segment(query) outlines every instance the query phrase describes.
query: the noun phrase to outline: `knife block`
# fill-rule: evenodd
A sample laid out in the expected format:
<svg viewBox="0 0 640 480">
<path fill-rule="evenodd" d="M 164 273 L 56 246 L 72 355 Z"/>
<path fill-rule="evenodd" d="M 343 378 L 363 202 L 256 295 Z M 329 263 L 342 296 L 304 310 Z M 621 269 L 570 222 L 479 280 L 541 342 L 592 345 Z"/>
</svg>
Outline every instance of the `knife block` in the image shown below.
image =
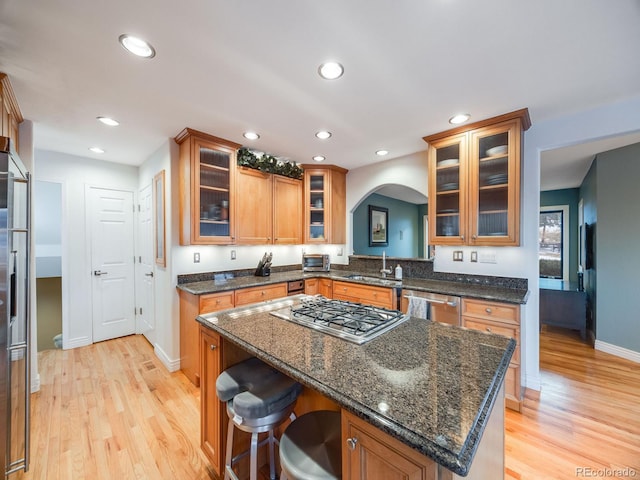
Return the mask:
<svg viewBox="0 0 640 480">
<path fill-rule="evenodd" d="M 270 267 L 266 267 L 263 265 L 259 265 L 255 272 L 255 276 L 262 276 L 262 277 L 271 275 L 270 274 Z"/>
</svg>

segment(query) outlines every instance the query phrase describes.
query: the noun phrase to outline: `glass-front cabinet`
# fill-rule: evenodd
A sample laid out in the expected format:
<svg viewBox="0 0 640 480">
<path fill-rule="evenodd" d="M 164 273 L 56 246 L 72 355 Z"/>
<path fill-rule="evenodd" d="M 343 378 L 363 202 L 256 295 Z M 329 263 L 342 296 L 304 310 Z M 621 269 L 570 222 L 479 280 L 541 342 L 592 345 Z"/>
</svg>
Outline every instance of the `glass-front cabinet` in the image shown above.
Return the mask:
<svg viewBox="0 0 640 480">
<path fill-rule="evenodd" d="M 304 243 L 336 243 L 345 243 L 346 233 L 346 169 L 333 165 L 326 165 L 321 167 L 313 165 L 302 165 L 304 172 Z"/>
<path fill-rule="evenodd" d="M 505 245 L 514 246 L 519 245 L 520 209 L 520 168 L 522 145 L 522 132 L 530 127 L 529 112 L 525 109 L 423 138 L 429 143 L 429 219 L 435 219 L 435 227 L 429 233 L 429 243 L 444 245 Z"/>
<path fill-rule="evenodd" d="M 190 129 L 185 129 L 175 139 L 180 146 L 180 245 L 197 244 L 231 244 L 235 242 L 234 215 L 236 160 L 236 153 L 241 145 Z"/>
</svg>

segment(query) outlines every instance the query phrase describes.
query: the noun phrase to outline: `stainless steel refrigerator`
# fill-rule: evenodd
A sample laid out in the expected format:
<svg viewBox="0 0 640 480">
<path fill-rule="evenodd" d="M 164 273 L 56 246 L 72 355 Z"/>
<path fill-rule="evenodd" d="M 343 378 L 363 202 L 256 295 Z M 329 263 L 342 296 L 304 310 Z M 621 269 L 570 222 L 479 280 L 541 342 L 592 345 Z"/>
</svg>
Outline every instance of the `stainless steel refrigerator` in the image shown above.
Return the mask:
<svg viewBox="0 0 640 480">
<path fill-rule="evenodd" d="M 28 469 L 29 459 L 30 332 L 29 291 L 30 286 L 29 263 L 30 233 L 30 177 L 14 150 L 10 139 L 0 136 L 0 467 L 6 478 L 10 478 L 12 473 Z"/>
</svg>

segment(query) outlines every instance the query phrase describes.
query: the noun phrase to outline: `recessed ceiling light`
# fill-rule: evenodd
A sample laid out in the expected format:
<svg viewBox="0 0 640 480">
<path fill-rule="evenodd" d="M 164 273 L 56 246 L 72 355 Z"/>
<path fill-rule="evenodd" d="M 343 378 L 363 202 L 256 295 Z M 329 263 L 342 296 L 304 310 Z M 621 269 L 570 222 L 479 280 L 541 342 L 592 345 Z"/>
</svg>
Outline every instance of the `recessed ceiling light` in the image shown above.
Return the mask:
<svg viewBox="0 0 640 480">
<path fill-rule="evenodd" d="M 374 153 L 379 156 L 384 156 L 388 154 L 389 152 L 386 150 L 379 150 Z"/>
<path fill-rule="evenodd" d="M 119 36 L 119 41 L 124 48 L 135 55 L 145 58 L 153 58 L 156 54 L 155 50 L 152 45 L 145 41 L 137 37 L 127 34 L 123 34 Z"/>
<path fill-rule="evenodd" d="M 331 132 L 327 131 L 320 131 L 315 134 L 315 136 L 318 138 L 323 140 L 326 139 L 330 138 L 332 136 Z"/>
<path fill-rule="evenodd" d="M 247 139 L 252 140 L 256 140 L 260 138 L 260 135 L 254 132 L 246 132 L 242 135 Z"/>
<path fill-rule="evenodd" d="M 99 147 L 93 146 L 95 147 L 90 147 L 89 150 L 94 153 L 100 154 L 105 153 L 105 150 Z"/>
<path fill-rule="evenodd" d="M 457 114 L 455 115 L 449 119 L 449 123 L 455 125 L 460 124 L 465 122 L 470 118 L 470 114 Z"/>
<path fill-rule="evenodd" d="M 118 126 L 119 124 L 119 122 L 109 117 L 98 116 L 97 119 L 99 121 L 106 125 L 111 126 Z"/>
<path fill-rule="evenodd" d="M 332 62 L 326 62 L 320 65 L 318 69 L 318 72 L 322 78 L 330 80 L 336 79 L 342 76 L 344 72 L 344 68 L 340 63 L 331 61 Z"/>
<path fill-rule="evenodd" d="M 317 156 L 312 157 L 314 161 L 319 162 L 321 162 L 325 160 L 325 157 L 321 155 L 317 155 Z"/>
</svg>

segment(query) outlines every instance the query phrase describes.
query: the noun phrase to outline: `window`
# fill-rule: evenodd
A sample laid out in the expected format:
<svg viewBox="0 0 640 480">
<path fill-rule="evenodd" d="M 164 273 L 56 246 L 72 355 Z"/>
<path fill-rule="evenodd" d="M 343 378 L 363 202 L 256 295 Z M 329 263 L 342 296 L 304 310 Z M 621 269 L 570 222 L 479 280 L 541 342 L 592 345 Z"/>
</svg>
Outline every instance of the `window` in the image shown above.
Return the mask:
<svg viewBox="0 0 640 480">
<path fill-rule="evenodd" d="M 541 278 L 547 278 L 563 280 L 568 280 L 568 228 L 569 208 L 567 205 L 561 206 L 540 207 L 539 236 L 539 274 Z"/>
</svg>

